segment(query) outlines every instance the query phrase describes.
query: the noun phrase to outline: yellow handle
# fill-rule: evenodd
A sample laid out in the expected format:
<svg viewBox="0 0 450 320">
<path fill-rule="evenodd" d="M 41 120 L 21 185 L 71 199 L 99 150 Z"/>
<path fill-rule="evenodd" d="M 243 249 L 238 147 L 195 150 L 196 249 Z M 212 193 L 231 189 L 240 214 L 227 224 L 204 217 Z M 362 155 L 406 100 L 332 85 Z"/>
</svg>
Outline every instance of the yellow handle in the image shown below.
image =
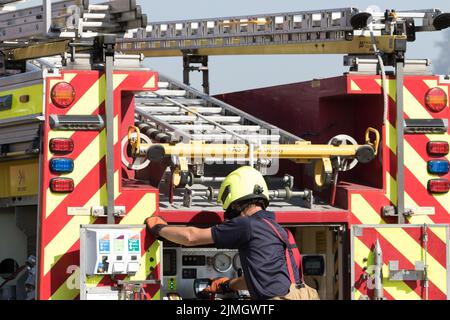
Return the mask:
<svg viewBox="0 0 450 320">
<path fill-rule="evenodd" d="M 136 154 L 139 149 L 140 151 L 140 131 L 138 127 L 134 126 L 130 126 L 128 130 L 128 140 L 132 147 L 132 150 L 133 154 Z M 136 133 L 136 138 L 133 138 L 131 135 L 134 133 Z"/>
<path fill-rule="evenodd" d="M 371 127 L 369 127 L 366 131 L 365 138 L 366 144 L 367 144 L 373 147 L 374 151 L 374 155 L 377 156 L 378 152 L 379 145 L 380 141 L 380 135 L 379 131 Z M 375 139 L 373 143 L 370 139 L 370 135 L 372 132 L 375 136 Z"/>
</svg>

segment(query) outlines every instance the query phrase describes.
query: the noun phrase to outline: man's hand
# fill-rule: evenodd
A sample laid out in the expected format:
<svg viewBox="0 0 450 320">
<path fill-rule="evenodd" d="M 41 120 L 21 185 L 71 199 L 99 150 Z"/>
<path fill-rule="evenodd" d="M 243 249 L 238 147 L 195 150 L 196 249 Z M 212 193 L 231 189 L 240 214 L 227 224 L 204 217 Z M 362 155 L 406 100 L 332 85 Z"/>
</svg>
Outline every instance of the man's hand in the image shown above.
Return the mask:
<svg viewBox="0 0 450 320">
<path fill-rule="evenodd" d="M 204 289 L 203 292 L 207 293 L 216 294 L 220 294 L 227 293 L 232 291 L 229 286 L 230 279 L 225 277 L 221 278 L 213 279 L 211 285 Z"/>
<path fill-rule="evenodd" d="M 153 217 L 148 217 L 145 221 L 145 223 L 152 236 L 158 239 L 158 240 L 162 240 L 159 236 L 159 234 L 162 228 L 166 227 L 168 225 L 166 221 L 161 217 L 157 216 L 151 216 Z"/>
</svg>

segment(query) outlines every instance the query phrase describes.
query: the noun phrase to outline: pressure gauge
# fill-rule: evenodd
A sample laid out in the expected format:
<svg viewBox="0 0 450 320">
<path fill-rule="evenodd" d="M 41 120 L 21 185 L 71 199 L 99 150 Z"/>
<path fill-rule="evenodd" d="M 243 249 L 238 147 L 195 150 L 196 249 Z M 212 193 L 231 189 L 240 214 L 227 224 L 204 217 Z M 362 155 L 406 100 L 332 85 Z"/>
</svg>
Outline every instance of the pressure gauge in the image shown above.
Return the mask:
<svg viewBox="0 0 450 320">
<path fill-rule="evenodd" d="M 213 266 L 215 270 L 222 273 L 226 272 L 231 269 L 232 265 L 232 261 L 231 257 L 223 253 L 217 253 L 213 258 Z"/>
<path fill-rule="evenodd" d="M 242 269 L 242 267 L 239 254 L 236 254 L 233 258 L 233 266 L 236 271 L 239 271 L 237 270 Z"/>
</svg>

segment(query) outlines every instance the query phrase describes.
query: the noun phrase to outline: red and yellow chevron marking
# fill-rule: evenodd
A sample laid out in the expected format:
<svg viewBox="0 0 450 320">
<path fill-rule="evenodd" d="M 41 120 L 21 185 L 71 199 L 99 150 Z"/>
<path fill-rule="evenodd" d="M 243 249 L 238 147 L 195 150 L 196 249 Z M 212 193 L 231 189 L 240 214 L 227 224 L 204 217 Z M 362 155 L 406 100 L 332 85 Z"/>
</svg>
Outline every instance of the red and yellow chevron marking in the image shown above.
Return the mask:
<svg viewBox="0 0 450 320">
<path fill-rule="evenodd" d="M 42 185 L 40 242 L 39 299 L 74 299 L 79 297 L 78 269 L 79 263 L 79 229 L 81 224 L 106 223 L 106 219 L 87 216 L 68 216 L 68 207 L 89 208 L 93 206 L 106 206 L 107 201 L 106 186 L 106 131 L 51 131 L 47 117 L 44 138 L 46 142 L 55 137 L 71 137 L 75 145 L 74 151 L 68 156 L 74 159 L 74 171 L 66 176 L 74 179 L 75 191 L 69 194 L 53 194 L 49 188 L 49 180 L 55 176 L 49 171 L 48 162 L 53 156 L 48 149 L 44 154 Z M 142 224 L 145 218 L 153 214 L 157 209 L 156 191 L 149 188 L 129 188 L 121 185 L 120 137 L 124 136 L 123 127 L 128 127 L 128 123 L 122 123 L 124 114 L 130 113 L 134 114 L 134 108 L 121 105 L 121 96 L 123 91 L 133 91 L 156 90 L 157 74 L 150 72 L 115 72 L 114 77 L 115 113 L 114 151 L 115 159 L 115 205 L 126 206 L 127 215 L 117 223 L 126 224 Z M 96 71 L 78 71 L 74 72 L 63 72 L 60 78 L 47 79 L 48 93 L 54 84 L 60 81 L 68 81 L 76 90 L 76 100 L 70 108 L 60 109 L 54 106 L 47 93 L 47 107 L 46 114 L 91 115 L 104 114 L 105 88 L 105 76 Z M 153 272 L 158 271 L 159 267 L 158 242 L 146 238 L 142 254 L 141 269 L 133 278 L 144 280 Z M 159 286 L 149 290 L 153 298 L 159 298 Z M 103 277 L 99 277 L 92 282 L 100 286 L 106 281 Z M 151 263 L 149 256 L 154 257 Z"/>
<path fill-rule="evenodd" d="M 404 143 L 405 183 L 405 206 L 414 210 L 418 213 L 408 219 L 410 223 L 450 223 L 450 209 L 448 205 L 450 201 L 450 194 L 438 195 L 430 195 L 427 190 L 427 184 L 430 179 L 438 178 L 438 176 L 429 174 L 427 170 L 427 161 L 431 159 L 426 152 L 426 146 L 429 141 L 446 141 L 450 143 L 450 136 L 448 132 L 444 134 L 415 134 L 405 135 Z M 383 129 L 383 144 L 382 148 L 384 172 L 384 188 L 385 194 L 389 201 L 395 205 L 397 201 L 397 190 L 396 177 L 397 173 L 396 162 L 396 80 L 388 79 L 389 110 L 387 122 Z M 449 119 L 449 107 L 440 113 L 432 113 L 425 107 L 424 98 L 429 88 L 440 87 L 449 94 L 449 85 L 439 83 L 439 77 L 406 76 L 404 82 L 404 117 L 412 119 L 429 119 L 434 118 Z M 348 94 L 382 94 L 380 76 L 350 76 L 348 80 Z M 432 210 L 426 210 L 430 207 L 434 207 L 434 215 Z M 445 175 L 444 178 L 450 178 L 450 175 Z M 449 156 L 443 158 L 449 159 Z"/>
<path fill-rule="evenodd" d="M 354 271 L 355 275 L 354 279 L 355 287 L 354 298 L 358 299 L 362 293 L 372 298 L 373 290 L 370 279 L 363 279 L 364 271 L 364 266 L 370 276 L 374 263 L 374 245 L 377 239 L 381 245 L 383 260 L 383 287 L 387 298 L 399 300 L 417 300 L 426 298 L 426 291 L 422 281 L 389 281 L 389 261 L 399 261 L 399 269 L 414 270 L 416 261 L 424 261 L 426 254 L 427 258 L 429 284 L 428 291 L 428 299 L 437 300 L 447 299 L 447 252 L 446 247 L 447 243 L 433 235 L 437 233 L 448 233 L 448 226 L 441 225 L 427 226 L 427 231 L 429 235 L 426 253 L 422 238 L 424 230 L 422 226 L 411 225 L 407 227 L 386 226 L 364 227 L 362 236 L 353 237 Z"/>
<path fill-rule="evenodd" d="M 446 299 L 448 290 L 446 280 L 447 275 L 446 248 L 448 237 L 447 228 L 432 226 L 438 223 L 448 224 L 450 220 L 450 194 L 440 195 L 430 195 L 427 190 L 427 181 L 436 177 L 427 172 L 427 161 L 431 159 L 427 156 L 426 146 L 429 141 L 450 141 L 448 133 L 440 135 L 405 135 L 404 141 L 405 149 L 404 159 L 405 167 L 405 207 L 414 209 L 418 213 L 408 218 L 408 223 L 430 225 L 428 231 L 430 239 L 428 257 L 430 285 L 429 299 Z M 381 149 L 383 158 L 384 190 L 373 189 L 362 191 L 353 191 L 349 197 L 352 224 L 371 225 L 385 225 L 396 222 L 396 218 L 386 218 L 381 216 L 381 210 L 383 206 L 396 205 L 397 200 L 396 107 L 396 81 L 390 78 L 387 85 L 389 101 L 387 122 L 383 129 L 383 136 Z M 421 260 L 422 244 L 419 236 L 408 228 L 380 228 L 374 231 L 383 248 L 383 272 L 385 277 L 383 281 L 385 296 L 390 299 L 425 299 L 423 286 L 413 283 L 387 280 L 389 260 L 399 260 L 402 269 L 414 269 L 415 262 Z M 441 85 L 436 77 L 406 76 L 404 83 L 404 117 L 413 119 L 448 118 L 449 114 L 448 108 L 438 114 L 429 113 L 424 103 L 425 94 L 432 87 L 441 87 L 448 93 L 448 85 Z M 354 238 L 354 268 L 356 276 L 355 281 L 354 298 L 358 299 L 363 295 L 372 295 L 365 281 L 360 280 L 365 266 L 373 264 L 373 247 L 374 237 Z M 348 94 L 382 94 L 381 79 L 375 76 L 349 76 L 348 81 Z M 429 207 L 434 207 L 434 214 L 429 210 L 422 210 Z M 363 262 L 365 258 L 369 258 L 367 262 Z"/>
</svg>

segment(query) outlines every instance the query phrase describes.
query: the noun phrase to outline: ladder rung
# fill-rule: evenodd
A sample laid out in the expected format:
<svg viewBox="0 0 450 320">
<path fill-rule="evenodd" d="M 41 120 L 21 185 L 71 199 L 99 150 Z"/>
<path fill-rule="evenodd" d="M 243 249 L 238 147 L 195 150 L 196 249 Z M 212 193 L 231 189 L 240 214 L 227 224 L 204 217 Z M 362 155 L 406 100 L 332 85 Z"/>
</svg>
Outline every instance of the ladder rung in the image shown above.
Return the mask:
<svg viewBox="0 0 450 320">
<path fill-rule="evenodd" d="M 216 126 L 212 125 L 177 125 L 179 124 L 173 126 L 177 128 L 178 129 L 188 131 L 211 131 L 217 129 Z M 257 125 L 224 125 L 223 127 L 229 130 L 231 130 L 237 132 L 255 132 L 261 129 L 261 127 Z M 221 130 L 220 128 L 216 131 Z"/>
<path fill-rule="evenodd" d="M 206 116 L 205 119 L 200 118 L 194 115 L 193 116 L 177 115 L 152 115 L 156 118 L 164 121 L 175 122 L 204 122 L 213 121 L 223 123 L 236 123 L 242 120 L 240 116 Z"/>
<path fill-rule="evenodd" d="M 146 112 L 151 113 L 183 113 L 187 113 L 187 111 L 179 107 L 175 106 L 153 106 L 137 105 L 140 109 Z M 187 105 L 186 107 L 195 112 L 201 113 L 204 114 L 219 114 L 222 112 L 222 108 L 218 107 L 203 107 L 189 106 Z"/>
<path fill-rule="evenodd" d="M 151 104 L 164 105 L 173 106 L 174 104 L 162 98 L 144 96 L 140 95 L 142 96 L 136 96 L 136 102 L 139 103 L 147 105 L 147 104 Z M 183 97 L 174 97 L 173 100 L 184 105 L 201 105 L 205 104 L 205 101 L 201 99 L 191 99 Z"/>
<path fill-rule="evenodd" d="M 168 82 L 160 82 L 162 81 L 158 82 L 158 88 L 160 89 L 164 89 L 168 88 L 169 84 Z"/>
<path fill-rule="evenodd" d="M 201 141 L 217 141 L 230 140 L 234 140 L 239 139 L 235 136 L 230 134 L 193 134 L 192 137 L 194 140 Z M 271 142 L 280 140 L 280 136 L 278 135 L 260 135 L 256 134 L 254 135 L 240 135 L 240 136 L 249 140 L 256 141 L 271 141 Z"/>
<path fill-rule="evenodd" d="M 157 95 L 154 95 L 153 96 L 157 97 L 158 94 L 159 96 L 176 97 L 183 97 L 186 95 L 186 91 L 184 90 L 176 90 L 162 89 L 162 90 L 155 91 Z M 149 94 L 150 98 L 153 94 Z"/>
</svg>

